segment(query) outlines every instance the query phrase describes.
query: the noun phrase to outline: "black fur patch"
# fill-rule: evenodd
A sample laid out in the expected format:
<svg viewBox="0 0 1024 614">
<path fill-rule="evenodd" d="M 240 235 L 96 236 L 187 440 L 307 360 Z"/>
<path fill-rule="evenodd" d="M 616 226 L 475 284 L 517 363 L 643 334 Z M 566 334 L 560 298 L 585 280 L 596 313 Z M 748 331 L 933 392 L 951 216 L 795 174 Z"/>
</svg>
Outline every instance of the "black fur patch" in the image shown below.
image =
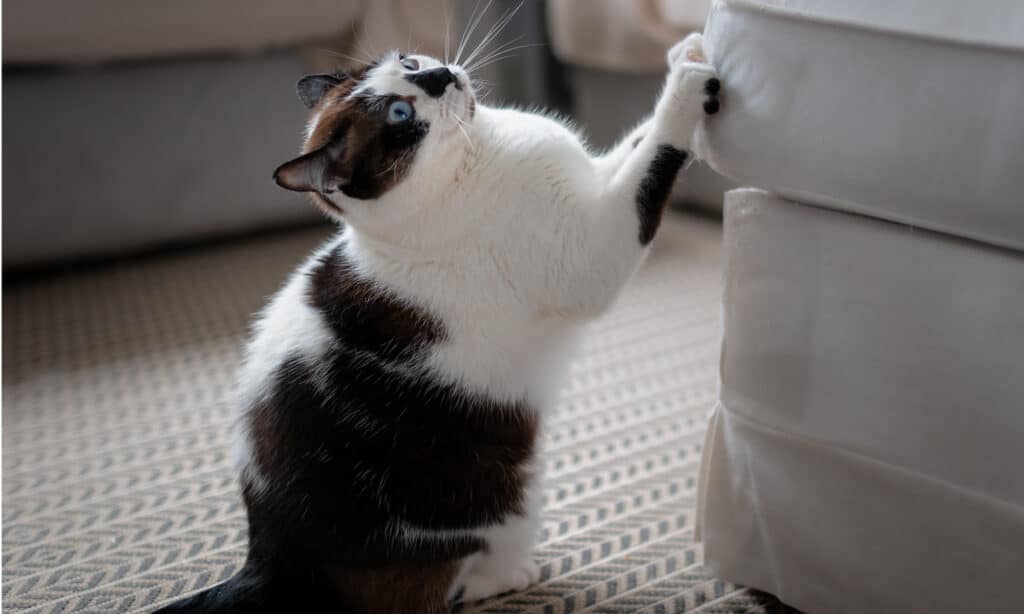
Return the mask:
<svg viewBox="0 0 1024 614">
<path fill-rule="evenodd" d="M 487 546 L 476 537 L 395 539 L 395 527 L 409 525 L 425 529 L 468 529 L 482 527 L 525 512 L 525 487 L 532 478 L 525 466 L 533 456 L 539 418 L 526 404 L 504 404 L 429 377 L 419 362 L 424 350 L 446 339 L 443 324 L 425 311 L 393 296 L 370 281 L 357 275 L 339 247 L 328 254 L 310 273 L 309 303 L 323 313 L 336 341 L 317 363 L 295 356 L 280 366 L 269 388 L 272 392 L 247 409 L 244 422 L 252 447 L 251 468 L 243 473 L 242 489 L 249 520 L 249 561 L 246 574 L 231 581 L 236 588 L 257 592 L 261 608 L 279 598 L 283 591 L 301 590 L 329 605 L 381 603 L 384 610 L 359 605 L 354 611 L 407 611 L 391 602 L 395 594 L 422 595 L 444 607 L 448 586 L 420 586 L 424 577 L 450 583 L 454 578 L 454 562 Z M 208 597 L 219 603 L 235 593 L 211 591 Z M 401 585 L 402 577 L 418 578 L 416 587 Z"/>
<path fill-rule="evenodd" d="M 524 513 L 525 464 L 532 456 L 537 424 L 536 416 L 524 407 L 508 407 L 423 378 L 393 372 L 343 347 L 332 352 L 325 365 L 310 366 L 294 358 L 283 365 L 276 379 L 272 396 L 249 410 L 248 419 L 257 470 L 270 487 L 270 492 L 248 494 L 251 548 L 266 548 L 287 558 L 327 560 L 340 565 L 380 565 L 394 561 L 431 562 L 459 558 L 483 548 L 485 544 L 473 538 L 395 542 L 388 531 L 398 521 L 429 529 L 473 528 L 502 521 L 507 515 Z M 330 374 L 327 382 L 321 381 L 321 367 Z"/>
<path fill-rule="evenodd" d="M 340 188 L 349 197 L 360 199 L 370 199 L 377 198 L 403 179 L 413 162 L 417 148 L 429 130 L 429 123 L 416 118 L 396 124 L 386 122 L 388 104 L 396 97 L 370 97 L 353 98 L 349 127 L 345 135 L 347 152 L 343 164 L 347 165 L 349 181 Z"/>
<path fill-rule="evenodd" d="M 648 245 L 653 239 L 660 224 L 666 202 L 679 170 L 686 159 L 688 153 L 666 144 L 660 144 L 654 158 L 651 162 L 646 175 L 640 183 L 636 198 L 637 207 L 640 223 L 639 240 L 642 245 Z"/>
<path fill-rule="evenodd" d="M 709 115 L 716 114 L 720 109 L 720 101 L 718 97 L 721 87 L 720 81 L 716 78 L 711 78 L 706 81 L 704 91 L 709 97 L 703 104 L 703 110 Z"/>
<path fill-rule="evenodd" d="M 383 290 L 370 280 L 357 275 L 342 253 L 339 247 L 325 256 L 311 274 L 309 302 L 321 312 L 336 338 L 343 340 L 351 348 L 368 352 L 383 360 L 402 361 L 411 359 L 424 345 L 440 341 L 445 337 L 444 326 L 421 309 L 400 300 Z"/>
</svg>

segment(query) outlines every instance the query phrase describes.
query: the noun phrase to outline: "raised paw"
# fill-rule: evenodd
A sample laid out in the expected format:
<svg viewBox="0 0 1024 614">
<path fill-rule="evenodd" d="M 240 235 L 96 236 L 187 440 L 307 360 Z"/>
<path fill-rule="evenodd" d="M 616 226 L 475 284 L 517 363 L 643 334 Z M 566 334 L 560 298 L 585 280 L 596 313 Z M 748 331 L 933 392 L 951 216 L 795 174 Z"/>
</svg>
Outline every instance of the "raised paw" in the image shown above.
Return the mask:
<svg viewBox="0 0 1024 614">
<path fill-rule="evenodd" d="M 717 113 L 720 108 L 720 93 L 721 85 L 714 67 L 707 63 L 705 58 L 702 34 L 692 33 L 668 51 L 668 61 L 670 69 L 669 84 L 676 101 L 686 109 L 696 109 L 698 105 L 708 115 Z"/>
<path fill-rule="evenodd" d="M 507 592 L 524 590 L 540 579 L 540 566 L 530 558 L 518 564 L 501 569 L 471 570 L 464 578 L 455 599 L 463 603 L 469 603 Z"/>
<path fill-rule="evenodd" d="M 670 67 L 674 67 L 679 64 L 688 63 L 705 63 L 705 58 L 703 48 L 703 39 L 701 34 L 696 32 L 690 34 L 685 38 L 670 49 L 668 53 L 668 62 Z"/>
</svg>

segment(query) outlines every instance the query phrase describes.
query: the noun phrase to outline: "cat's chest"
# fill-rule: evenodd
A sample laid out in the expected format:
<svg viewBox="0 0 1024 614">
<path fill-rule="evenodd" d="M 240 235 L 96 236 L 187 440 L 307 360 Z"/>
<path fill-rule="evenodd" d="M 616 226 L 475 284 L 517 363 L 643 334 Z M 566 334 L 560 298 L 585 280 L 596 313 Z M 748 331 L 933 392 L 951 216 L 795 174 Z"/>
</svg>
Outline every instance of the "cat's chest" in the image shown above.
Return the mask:
<svg viewBox="0 0 1024 614">
<path fill-rule="evenodd" d="M 528 400 L 531 404 L 543 408 L 551 404 L 573 353 L 578 336 L 577 327 L 571 323 L 535 320 L 528 318 L 496 317 L 470 321 L 451 326 L 445 342 L 437 345 L 430 351 L 427 360 L 429 367 L 443 377 L 461 382 L 476 390 L 497 398 Z"/>
<path fill-rule="evenodd" d="M 401 295 L 430 317 L 415 320 L 417 326 L 427 322 L 436 323 L 437 334 L 431 336 L 420 354 L 428 368 L 441 379 L 462 384 L 475 391 L 500 399 L 528 401 L 536 405 L 548 405 L 572 353 L 579 323 L 539 312 L 535 295 L 540 287 L 538 267 L 522 261 L 531 257 L 529 253 L 516 252 L 498 241 L 482 240 L 453 253 L 450 260 L 436 264 L 398 267 L 372 261 L 364 254 L 356 256 L 391 288 L 402 288 Z M 351 329 L 372 330 L 373 321 L 362 316 L 376 316 L 372 311 L 357 314 L 361 321 L 349 323 Z M 404 344 L 403 339 L 394 339 L 396 346 Z"/>
</svg>

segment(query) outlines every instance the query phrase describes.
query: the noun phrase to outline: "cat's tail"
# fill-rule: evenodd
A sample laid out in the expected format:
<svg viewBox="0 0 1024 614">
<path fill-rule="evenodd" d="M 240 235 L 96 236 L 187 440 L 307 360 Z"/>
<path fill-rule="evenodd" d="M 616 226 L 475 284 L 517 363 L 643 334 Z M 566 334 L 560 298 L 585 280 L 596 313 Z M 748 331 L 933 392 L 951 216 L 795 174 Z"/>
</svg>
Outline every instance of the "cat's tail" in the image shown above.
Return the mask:
<svg viewBox="0 0 1024 614">
<path fill-rule="evenodd" d="M 288 612 L 328 612 L 336 614 L 442 614 L 450 612 L 452 606 L 447 597 L 450 575 L 439 576 L 435 565 L 418 569 L 414 566 L 400 566 L 396 569 L 362 571 L 350 570 L 332 576 L 304 566 L 266 566 L 255 564 L 251 558 L 239 572 L 223 583 L 159 609 L 152 614 L 276 614 Z"/>
<path fill-rule="evenodd" d="M 356 614 L 356 610 L 339 602 L 339 596 L 322 576 L 306 567 L 257 564 L 250 558 L 241 570 L 225 582 L 156 610 L 153 614 L 277 614 L 284 612 L 330 612 L 334 614 Z"/>
<path fill-rule="evenodd" d="M 275 608 L 275 591 L 271 577 L 247 564 L 243 569 L 224 582 L 155 611 L 153 614 L 259 614 L 279 611 Z"/>
</svg>

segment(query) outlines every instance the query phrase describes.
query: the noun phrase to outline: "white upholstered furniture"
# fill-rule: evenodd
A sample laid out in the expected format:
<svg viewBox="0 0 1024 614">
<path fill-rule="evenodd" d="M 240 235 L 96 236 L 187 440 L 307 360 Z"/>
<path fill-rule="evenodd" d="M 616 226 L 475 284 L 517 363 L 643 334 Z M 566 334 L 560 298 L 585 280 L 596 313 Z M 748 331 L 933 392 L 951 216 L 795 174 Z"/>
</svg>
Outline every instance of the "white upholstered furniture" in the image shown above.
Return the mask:
<svg viewBox="0 0 1024 614">
<path fill-rule="evenodd" d="M 705 154 L 715 169 L 748 184 L 772 190 L 737 190 L 726 195 L 722 385 L 703 454 L 699 529 L 710 567 L 721 577 L 771 592 L 807 612 L 1015 612 L 1022 606 L 1015 594 L 1024 575 L 1024 195 L 1024 4 L 1010 0 L 954 1 L 729 0 L 713 6 L 705 32 L 710 58 L 723 75 L 723 111 L 705 134 Z"/>
</svg>

